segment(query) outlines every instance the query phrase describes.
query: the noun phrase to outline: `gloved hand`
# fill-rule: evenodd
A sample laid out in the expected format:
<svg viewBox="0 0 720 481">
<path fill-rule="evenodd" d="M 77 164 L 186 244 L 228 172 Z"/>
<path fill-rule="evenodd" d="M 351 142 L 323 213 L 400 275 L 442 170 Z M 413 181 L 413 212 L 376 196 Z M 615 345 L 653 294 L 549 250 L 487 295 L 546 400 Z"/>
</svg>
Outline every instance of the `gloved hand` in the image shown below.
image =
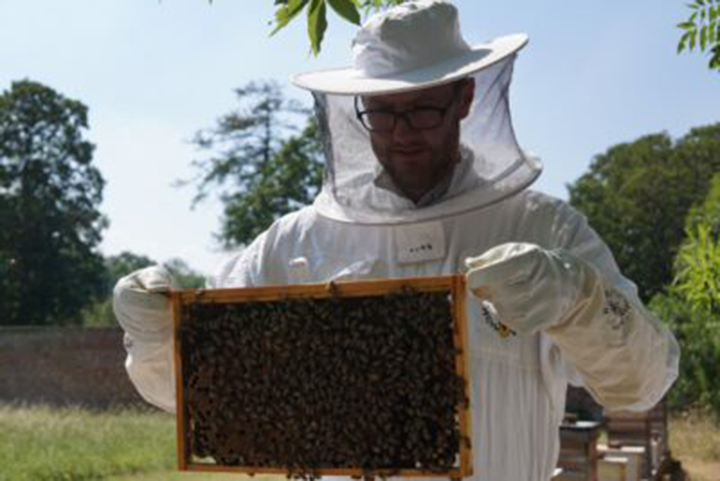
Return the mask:
<svg viewBox="0 0 720 481">
<path fill-rule="evenodd" d="M 173 324 L 171 304 L 168 294 L 174 285 L 173 278 L 167 270 L 160 266 L 151 266 L 134 272 L 118 281 L 114 290 L 113 306 L 116 317 L 127 334 L 135 341 L 150 342 L 160 342 L 165 341 L 173 336 Z"/>
<path fill-rule="evenodd" d="M 509 243 L 491 249 L 481 256 L 467 259 L 467 284 L 477 296 L 493 305 L 502 323 L 519 333 L 531 333 L 543 330 L 582 377 L 585 388 L 604 406 L 611 409 L 647 410 L 660 399 L 677 376 L 678 346 L 672 335 L 661 323 L 645 310 L 636 298 L 631 298 L 610 283 L 589 263 L 564 251 L 549 251 L 532 244 Z"/>
<path fill-rule="evenodd" d="M 492 248 L 479 257 L 467 258 L 466 263 L 468 270 L 466 277 L 468 286 L 475 295 L 493 305 L 499 316 L 502 323 L 517 333 L 532 333 L 558 324 L 568 317 L 575 306 L 589 267 L 572 256 L 563 252 L 546 250 L 534 244 L 522 243 L 508 243 Z"/>
</svg>

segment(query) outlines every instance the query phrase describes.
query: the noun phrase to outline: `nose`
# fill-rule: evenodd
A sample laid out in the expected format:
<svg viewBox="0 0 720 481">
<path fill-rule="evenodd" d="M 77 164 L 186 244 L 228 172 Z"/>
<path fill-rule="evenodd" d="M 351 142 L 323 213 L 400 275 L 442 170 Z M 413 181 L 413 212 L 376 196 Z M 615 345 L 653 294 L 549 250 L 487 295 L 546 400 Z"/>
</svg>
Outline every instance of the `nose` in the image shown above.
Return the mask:
<svg viewBox="0 0 720 481">
<path fill-rule="evenodd" d="M 399 140 L 415 138 L 418 134 L 418 131 L 417 131 L 411 127 L 409 121 L 406 116 L 401 115 L 397 117 L 397 118 L 393 132 L 393 137 L 396 141 Z"/>
</svg>

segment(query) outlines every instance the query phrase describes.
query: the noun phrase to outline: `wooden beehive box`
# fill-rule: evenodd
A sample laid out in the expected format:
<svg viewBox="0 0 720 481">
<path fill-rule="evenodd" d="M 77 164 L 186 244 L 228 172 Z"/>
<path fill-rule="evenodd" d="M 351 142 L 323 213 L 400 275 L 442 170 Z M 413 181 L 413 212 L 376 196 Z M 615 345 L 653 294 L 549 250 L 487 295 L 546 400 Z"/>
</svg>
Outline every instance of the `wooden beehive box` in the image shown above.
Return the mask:
<svg viewBox="0 0 720 481">
<path fill-rule="evenodd" d="M 181 290 L 172 293 L 175 324 L 175 367 L 176 373 L 178 462 L 180 470 L 285 474 L 289 477 L 313 478 L 322 475 L 433 477 L 461 478 L 472 475 L 472 454 L 466 348 L 465 282 L 463 276 L 439 277 L 239 289 Z"/>
</svg>

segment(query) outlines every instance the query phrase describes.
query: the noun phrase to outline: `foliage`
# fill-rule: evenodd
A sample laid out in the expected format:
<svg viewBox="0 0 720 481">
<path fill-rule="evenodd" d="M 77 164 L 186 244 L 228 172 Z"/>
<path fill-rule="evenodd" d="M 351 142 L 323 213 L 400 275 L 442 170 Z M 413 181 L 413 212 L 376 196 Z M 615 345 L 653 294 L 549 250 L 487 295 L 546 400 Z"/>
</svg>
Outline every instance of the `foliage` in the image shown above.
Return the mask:
<svg viewBox="0 0 720 481">
<path fill-rule="evenodd" d="M 695 405 L 708 406 L 720 421 L 720 334 L 720 174 L 715 174 L 711 188 L 704 202 L 694 207 L 687 216 L 686 227 L 687 236 L 680 249 L 674 263 L 675 275 L 674 281 L 667 295 L 657 295 L 650 305 L 670 326 L 675 333 L 681 346 L 682 356 L 679 379 L 671 395 L 671 401 L 675 406 L 685 408 Z"/>
<path fill-rule="evenodd" d="M 195 142 L 200 148 L 214 154 L 208 159 L 194 163 L 199 170 L 197 202 L 207 196 L 209 186 L 221 187 L 220 196 L 225 206 L 220 239 L 227 246 L 247 243 L 268 227 L 276 218 L 310 202 L 318 191 L 322 175 L 321 147 L 316 123 L 307 110 L 296 103 L 284 98 L 278 85 L 270 82 L 252 83 L 236 91 L 241 108 L 221 117 L 213 130 L 198 132 Z M 305 120 L 306 126 L 299 134 L 291 121 L 299 117 Z"/>
<path fill-rule="evenodd" d="M 697 407 L 706 407 L 712 410 L 716 418 L 720 420 L 720 365 L 717 361 L 720 357 L 720 313 L 694 309 L 691 303 L 680 296 L 668 294 L 657 294 L 649 304 L 649 308 L 664 321 L 676 336 L 681 350 L 681 358 L 678 378 L 669 395 L 670 404 L 673 409 L 686 410 Z"/>
<path fill-rule="evenodd" d="M 102 176 L 92 163 L 94 146 L 83 137 L 88 126 L 87 109 L 81 102 L 67 98 L 48 87 L 28 80 L 12 82 L 11 88 L 0 95 L 0 324 L 62 324 L 79 322 L 81 308 L 102 292 L 103 264 L 97 249 L 106 221 L 98 210 L 104 185 Z"/>
<path fill-rule="evenodd" d="M 667 134 L 648 135 L 630 143 L 613 146 L 593 160 L 589 171 L 569 186 L 570 203 L 586 215 L 592 225 L 609 245 L 622 271 L 638 284 L 642 298 L 647 301 L 672 282 L 672 265 L 667 259 L 674 259 L 685 236 L 684 227 L 685 218 L 692 206 L 702 201 L 708 191 L 712 175 L 720 170 L 720 123 L 694 129 L 674 143 Z"/>
<path fill-rule="evenodd" d="M 710 56 L 708 68 L 720 72 L 720 0 L 692 0 L 687 6 L 691 12 L 687 20 L 677 25 L 678 28 L 684 31 L 678 43 L 677 52 L 680 53 L 685 50 L 690 52 L 694 50 L 697 44 L 699 52 L 708 52 Z"/>
<path fill-rule="evenodd" d="M 84 325 L 90 327 L 104 327 L 117 325 L 113 310 L 112 300 L 114 287 L 119 280 L 135 271 L 159 263 L 146 256 L 137 254 L 125 251 L 115 256 L 105 258 L 105 290 L 101 299 L 85 307 L 82 316 Z M 184 261 L 178 258 L 174 258 L 167 261 L 162 265 L 172 274 L 177 288 L 201 288 L 205 286 L 205 277 L 193 269 Z"/>
<path fill-rule="evenodd" d="M 104 276 L 102 296 L 96 301 L 84 307 L 82 314 L 83 324 L 88 327 L 104 327 L 117 325 L 113 311 L 112 300 L 113 288 L 118 280 L 136 270 L 155 264 L 153 260 L 148 257 L 142 255 L 138 255 L 128 251 L 124 251 L 118 255 L 108 257 L 104 259 Z"/>
<path fill-rule="evenodd" d="M 713 236 L 710 226 L 704 223 L 698 225 L 696 229 L 690 230 L 687 241 L 683 244 L 676 260 L 678 268 L 676 275 L 676 283 L 675 290 L 692 305 L 706 311 L 720 311 L 720 245 L 717 241 L 717 235 Z"/>
<path fill-rule="evenodd" d="M 146 256 L 133 253 L 129 251 L 124 251 L 117 255 L 106 258 L 105 263 L 107 275 L 107 293 L 110 294 L 119 279 L 132 273 L 133 272 L 146 267 L 159 264 L 156 261 Z M 205 277 L 201 274 L 190 267 L 187 262 L 179 258 L 173 258 L 161 264 L 172 274 L 176 287 L 181 288 L 202 288 L 205 284 Z"/>
<path fill-rule="evenodd" d="M 105 259 L 106 275 L 106 284 L 107 288 L 106 293 L 111 293 L 115 285 L 119 279 L 137 270 L 156 264 L 156 262 L 147 256 L 133 253 L 129 251 L 124 251 L 119 254 L 114 256 L 110 256 Z"/>
<path fill-rule="evenodd" d="M 303 11 L 307 8 L 307 29 L 312 51 L 315 56 L 319 54 L 327 25 L 327 4 L 340 17 L 344 20 L 355 25 L 359 25 L 361 20 L 361 10 L 366 16 L 374 11 L 378 11 L 391 6 L 401 4 L 405 0 L 275 0 L 276 9 L 274 22 L 275 27 L 271 34 L 273 35 L 286 26 Z"/>
<path fill-rule="evenodd" d="M 172 275 L 177 288 L 190 289 L 205 288 L 205 276 L 192 269 L 184 260 L 178 258 L 174 258 L 165 262 L 163 265 Z"/>
<path fill-rule="evenodd" d="M 688 214 L 686 221 L 686 238 L 679 251 L 674 264 L 675 274 L 672 292 L 683 298 L 697 311 L 714 313 L 720 315 L 720 172 L 713 176 L 710 189 L 703 203 L 693 207 Z"/>
<path fill-rule="evenodd" d="M 250 241 L 262 232 L 277 218 L 312 202 L 319 189 L 322 179 L 321 149 L 315 121 L 311 119 L 301 134 L 288 138 L 265 166 L 259 171 L 257 180 L 252 189 L 242 193 L 236 193 L 225 198 L 225 222 L 221 237 L 229 244 L 238 244 Z"/>
</svg>

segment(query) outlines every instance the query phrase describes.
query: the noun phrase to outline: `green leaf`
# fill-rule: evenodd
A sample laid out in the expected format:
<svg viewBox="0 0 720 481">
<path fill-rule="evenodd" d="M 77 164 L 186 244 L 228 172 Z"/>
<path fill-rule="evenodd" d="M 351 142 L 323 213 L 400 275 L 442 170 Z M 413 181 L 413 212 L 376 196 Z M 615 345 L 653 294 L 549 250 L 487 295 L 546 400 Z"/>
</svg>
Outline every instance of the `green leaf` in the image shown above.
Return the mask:
<svg viewBox="0 0 720 481">
<path fill-rule="evenodd" d="M 677 25 L 678 28 L 686 30 L 692 29 L 696 28 L 696 27 L 695 23 L 690 21 L 685 21 L 687 22 L 683 22 Z"/>
<path fill-rule="evenodd" d="M 700 50 L 703 51 L 706 49 L 707 43 L 707 34 L 708 26 L 704 25 L 701 30 L 700 33 Z"/>
<path fill-rule="evenodd" d="M 275 21 L 277 25 L 275 29 L 271 32 L 271 36 L 275 34 L 284 27 L 294 18 L 299 14 L 308 2 L 308 0 L 289 0 L 284 3 L 284 5 L 278 8 L 275 13 Z"/>
<path fill-rule="evenodd" d="M 353 1 L 351 0 L 327 0 L 333 10 L 340 16 L 351 23 L 356 25 L 360 25 L 360 15 Z"/>
<path fill-rule="evenodd" d="M 308 33 L 310 38 L 313 55 L 316 56 L 319 54 L 323 38 L 327 27 L 326 10 L 325 0 L 311 0 L 310 7 L 308 13 Z"/>
<path fill-rule="evenodd" d="M 712 45 L 716 43 L 716 34 L 718 30 L 717 26 L 717 22 L 714 22 L 709 25 L 708 36 L 708 41 L 710 45 Z"/>
<path fill-rule="evenodd" d="M 695 46 L 696 46 L 697 34 L 697 30 L 691 32 L 692 34 L 690 38 L 690 51 L 694 50 Z"/>
<path fill-rule="evenodd" d="M 709 67 L 712 69 L 716 69 L 720 72 L 720 44 L 717 44 L 712 50 L 713 54 L 709 62 Z"/>
<path fill-rule="evenodd" d="M 679 54 L 684 50 L 687 48 L 687 43 L 689 39 L 689 37 L 691 33 L 690 32 L 686 32 L 681 38 L 678 44 L 677 50 L 677 54 Z"/>
</svg>

